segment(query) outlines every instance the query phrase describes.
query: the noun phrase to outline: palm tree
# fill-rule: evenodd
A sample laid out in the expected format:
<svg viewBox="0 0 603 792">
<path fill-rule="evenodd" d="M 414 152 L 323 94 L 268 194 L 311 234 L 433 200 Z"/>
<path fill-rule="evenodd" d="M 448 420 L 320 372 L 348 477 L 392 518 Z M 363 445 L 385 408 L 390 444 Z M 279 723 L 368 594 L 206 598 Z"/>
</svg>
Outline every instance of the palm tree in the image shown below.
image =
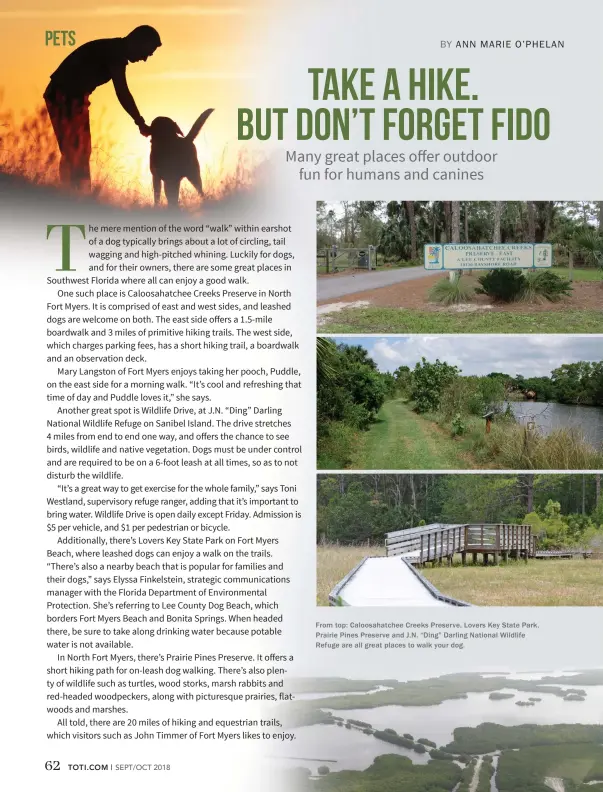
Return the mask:
<svg viewBox="0 0 603 792">
<path fill-rule="evenodd" d="M 586 258 L 591 260 L 598 268 L 603 268 L 603 238 L 596 229 L 589 227 L 580 229 L 574 233 L 572 241 L 573 247 L 584 254 Z"/>
<path fill-rule="evenodd" d="M 328 338 L 317 337 L 316 342 L 317 378 L 317 385 L 328 382 L 334 379 L 335 375 L 335 365 L 337 350 L 335 343 Z"/>
<path fill-rule="evenodd" d="M 503 201 L 495 201 L 494 204 L 494 218 L 493 243 L 498 245 L 501 241 L 501 221 L 503 209 Z"/>
<path fill-rule="evenodd" d="M 411 250 L 411 258 L 414 262 L 417 258 L 417 233 L 413 201 L 406 201 L 405 204 L 410 228 Z"/>
</svg>

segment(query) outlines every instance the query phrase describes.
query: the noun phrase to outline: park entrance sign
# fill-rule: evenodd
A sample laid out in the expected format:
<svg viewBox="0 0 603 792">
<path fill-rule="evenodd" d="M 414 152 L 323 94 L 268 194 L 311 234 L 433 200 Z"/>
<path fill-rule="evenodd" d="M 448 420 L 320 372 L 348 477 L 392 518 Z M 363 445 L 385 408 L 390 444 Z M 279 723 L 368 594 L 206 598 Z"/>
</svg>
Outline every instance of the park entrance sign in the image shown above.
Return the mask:
<svg viewBox="0 0 603 792">
<path fill-rule="evenodd" d="M 525 269 L 544 268 L 552 266 L 552 245 L 547 243 L 518 243 L 514 244 L 428 244 L 424 246 L 424 269 L 437 271 L 513 269 L 518 268 Z"/>
</svg>

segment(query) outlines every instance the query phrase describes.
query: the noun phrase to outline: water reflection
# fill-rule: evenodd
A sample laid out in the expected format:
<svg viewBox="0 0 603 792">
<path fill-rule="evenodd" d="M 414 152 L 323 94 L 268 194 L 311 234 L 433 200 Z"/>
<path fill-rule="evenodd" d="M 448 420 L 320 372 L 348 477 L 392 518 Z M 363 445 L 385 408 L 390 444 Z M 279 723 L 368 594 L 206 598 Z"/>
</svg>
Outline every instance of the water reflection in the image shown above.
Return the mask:
<svg viewBox="0 0 603 792">
<path fill-rule="evenodd" d="M 409 733 L 416 739 L 422 737 L 434 741 L 440 747 L 452 741 L 454 729 L 460 726 L 473 727 L 485 722 L 493 722 L 507 727 L 527 723 L 546 725 L 565 723 L 598 724 L 603 710 L 603 686 L 585 686 L 587 700 L 572 702 L 549 693 L 520 692 L 510 688 L 504 688 L 499 692 L 515 694 L 513 698 L 501 700 L 491 700 L 488 693 L 469 693 L 466 699 L 447 700 L 436 706 L 403 706 L 394 705 L 365 709 L 333 710 L 335 716 L 363 721 L 378 729 L 393 728 L 400 734 Z M 418 754 L 413 751 L 378 740 L 374 736 L 365 734 L 361 730 L 328 724 L 319 724 L 295 729 L 296 740 L 281 750 L 289 756 L 337 760 L 330 768 L 334 770 L 350 769 L 359 770 L 366 769 L 379 754 L 390 753 L 406 756 L 417 764 L 423 764 L 430 760 L 428 754 Z M 292 766 L 305 766 L 316 772 L 315 763 L 281 758 L 280 762 Z M 530 697 L 537 697 L 542 700 L 529 708 L 517 706 L 516 701 L 525 701 Z M 516 679 L 541 679 L 543 674 L 512 674 Z M 546 673 L 547 677 L 560 674 Z"/>
<path fill-rule="evenodd" d="M 603 444 L 603 408 L 540 402 L 527 402 L 508 402 L 510 408 L 518 422 L 523 425 L 527 425 L 529 421 L 534 421 L 536 427 L 541 434 L 548 435 L 554 430 L 562 428 L 573 428 L 581 431 L 586 441 L 597 447 Z"/>
</svg>

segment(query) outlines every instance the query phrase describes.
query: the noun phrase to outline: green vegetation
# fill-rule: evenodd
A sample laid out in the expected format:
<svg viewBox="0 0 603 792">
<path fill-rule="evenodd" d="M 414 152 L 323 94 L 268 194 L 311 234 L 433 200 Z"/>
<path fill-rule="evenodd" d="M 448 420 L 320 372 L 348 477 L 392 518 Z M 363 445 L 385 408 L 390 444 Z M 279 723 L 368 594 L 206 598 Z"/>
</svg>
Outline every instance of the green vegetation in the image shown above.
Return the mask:
<svg viewBox="0 0 603 792">
<path fill-rule="evenodd" d="M 582 282 L 586 281 L 591 282 L 597 282 L 601 283 L 603 280 L 603 272 L 599 269 L 572 269 L 571 271 L 566 267 L 552 267 L 549 271 L 565 279 L 571 278 L 574 281 Z"/>
<path fill-rule="evenodd" d="M 380 372 L 364 347 L 341 344 L 319 339 L 321 346 L 329 349 L 331 374 L 323 375 L 324 362 L 319 357 L 317 394 L 318 416 L 318 468 L 392 469 L 497 467 L 503 469 L 595 469 L 603 466 L 603 451 L 594 447 L 576 428 L 557 428 L 544 435 L 534 428 L 517 423 L 509 406 L 503 409 L 504 402 L 526 399 L 603 407 L 603 362 L 582 362 L 560 365 L 547 377 L 512 376 L 502 372 L 492 372 L 485 376 L 463 376 L 459 368 L 438 359 L 430 361 L 423 357 L 412 369 L 401 365 L 393 374 Z M 492 419 L 491 431 L 485 432 L 484 418 L 486 414 Z M 432 422 L 416 421 L 410 413 L 410 409 Z M 370 429 L 368 438 L 362 433 Z"/>
<path fill-rule="evenodd" d="M 584 745 L 568 744 L 569 745 L 542 746 L 527 748 L 522 747 L 521 751 L 508 751 L 503 753 L 499 761 L 497 780 L 499 792 L 542 792 L 549 789 L 543 782 L 545 777 L 559 778 L 564 781 L 566 789 L 575 790 L 577 784 L 586 784 L 590 781 L 603 779 L 603 746 L 588 744 Z M 585 790 L 593 787 L 584 786 Z"/>
<path fill-rule="evenodd" d="M 374 245 L 385 260 L 404 262 L 420 260 L 423 245 L 446 242 L 489 243 L 551 242 L 554 247 L 554 257 L 557 264 L 567 265 L 571 255 L 573 266 L 600 268 L 603 263 L 603 244 L 599 232 L 602 209 L 601 203 L 589 201 L 461 201 L 346 201 L 329 206 L 321 200 L 316 206 L 317 250 L 337 246 L 341 248 Z"/>
<path fill-rule="evenodd" d="M 444 312 L 386 307 L 368 306 L 361 308 L 344 309 L 323 319 L 320 329 L 322 333 L 339 334 L 385 333 L 393 334 L 450 333 L 494 333 L 501 334 L 542 333 L 602 333 L 603 323 L 600 310 L 590 309 L 568 309 L 561 311 L 541 311 L 534 313 L 521 313 L 501 311 L 479 311 L 467 313 Z"/>
<path fill-rule="evenodd" d="M 460 786 L 456 792 L 490 792 L 490 781 L 494 771 L 492 756 L 484 756 L 472 761 L 470 765 L 464 770 Z M 474 778 L 477 773 L 477 779 Z"/>
<path fill-rule="evenodd" d="M 386 402 L 376 416 L 375 421 L 366 431 L 356 435 L 348 454 L 343 453 L 338 460 L 346 464 L 338 466 L 350 469 L 457 469 L 479 467 L 468 452 L 463 448 L 450 436 L 434 423 L 429 423 L 420 417 L 401 399 L 391 399 Z M 324 469 L 322 464 L 323 454 L 320 454 L 318 467 Z"/>
<path fill-rule="evenodd" d="M 395 383 L 393 375 L 381 374 L 362 346 L 338 345 L 325 339 L 317 339 L 317 399 L 318 409 L 317 422 L 318 466 L 324 468 L 336 468 L 344 466 L 357 433 L 367 428 L 375 419 L 377 413 L 388 395 L 392 394 Z"/>
<path fill-rule="evenodd" d="M 488 295 L 494 303 L 509 303 L 521 300 L 528 302 L 547 300 L 551 302 L 557 302 L 563 298 L 571 296 L 572 287 L 570 282 L 556 274 L 546 270 L 493 270 L 478 278 L 480 286 L 475 293 Z"/>
<path fill-rule="evenodd" d="M 399 735 L 392 729 L 387 729 L 383 730 L 374 730 L 374 737 L 377 739 L 412 750 L 413 750 L 417 747 L 413 741 Z M 425 752 L 426 750 L 423 746 L 422 751 L 418 749 L 417 753 Z"/>
<path fill-rule="evenodd" d="M 458 788 L 457 792 L 470 792 L 471 785 L 476 769 L 477 759 L 472 759 L 463 770 L 461 776 L 460 784 Z"/>
<path fill-rule="evenodd" d="M 481 288 L 477 289 L 478 293 L 485 294 L 492 298 L 496 302 L 512 302 L 518 299 L 522 293 L 524 282 L 524 277 L 522 272 L 518 270 L 495 270 L 486 273 L 478 278 Z"/>
<path fill-rule="evenodd" d="M 564 724 L 558 725 L 542 725 L 526 724 L 514 726 L 503 726 L 492 723 L 484 723 L 477 727 L 460 727 L 454 730 L 454 739 L 444 749 L 451 753 L 485 754 L 506 749 L 523 749 L 534 746 L 558 746 L 587 743 L 603 743 L 603 725 Z"/>
<path fill-rule="evenodd" d="M 298 789 L 326 791 L 331 790 L 340 790 L 344 792 L 394 792 L 401 789 L 408 789 L 414 792 L 450 792 L 461 778 L 461 770 L 454 762 L 432 761 L 424 765 L 414 765 L 409 758 L 389 754 L 376 757 L 372 765 L 364 771 L 355 771 L 345 770 L 338 772 L 332 772 L 315 781 L 306 780 L 306 786 Z"/>
<path fill-rule="evenodd" d="M 457 277 L 453 279 L 440 279 L 431 289 L 429 293 L 429 299 L 445 306 L 468 302 L 473 298 L 475 291 L 462 277 Z"/>
<path fill-rule="evenodd" d="M 300 694 L 307 693 L 332 692 L 346 692 L 350 690 L 350 680 L 343 677 L 323 677 L 319 678 L 296 678 L 288 680 L 287 688 L 288 692 Z M 369 691 L 379 687 L 387 687 L 398 684 L 397 680 L 389 679 L 381 680 L 354 680 L 353 685 L 353 690 L 358 692 Z"/>
<path fill-rule="evenodd" d="M 537 606 L 541 607 L 560 606 L 603 606 L 603 589 L 601 582 L 603 571 L 603 560 L 577 558 L 573 559 L 529 559 L 527 563 L 521 560 L 509 560 L 496 567 L 470 564 L 462 566 L 460 558 L 455 558 L 453 566 L 438 565 L 424 567 L 421 572 L 436 588 L 455 598 L 480 606 Z"/>
<path fill-rule="evenodd" d="M 524 281 L 521 292 L 520 298 L 528 302 L 534 302 L 541 299 L 553 302 L 557 302 L 563 298 L 571 296 L 572 287 L 569 281 L 550 271 L 544 270 L 539 270 L 529 271 L 523 273 Z"/>
<path fill-rule="evenodd" d="M 550 499 L 541 510 L 528 513 L 524 518 L 526 523 L 532 525 L 533 531 L 540 537 L 539 546 L 543 549 L 552 549 L 577 546 L 587 546 L 597 538 L 598 532 L 596 524 L 585 514 L 562 515 L 560 503 Z M 600 519 L 598 509 L 594 519 Z"/>
<path fill-rule="evenodd" d="M 382 545 L 387 532 L 436 522 L 451 523 L 516 523 L 532 525 L 541 547 L 552 548 L 581 546 L 603 546 L 603 501 L 599 496 L 598 474 L 445 475 L 419 474 L 332 475 L 324 474 L 318 477 L 317 504 L 317 543 L 359 546 L 368 543 Z"/>
<path fill-rule="evenodd" d="M 540 680 L 520 680 L 509 676 L 485 677 L 477 673 L 453 674 L 422 680 L 392 683 L 391 689 L 378 691 L 368 695 L 349 693 L 325 698 L 292 702 L 281 715 L 289 727 L 322 722 L 334 722 L 333 710 L 368 709 L 390 705 L 407 706 L 433 706 L 467 693 L 488 693 L 504 689 L 539 695 L 547 693 L 564 699 L 568 692 L 568 685 L 584 688 L 603 684 L 603 670 L 584 671 L 569 677 L 545 677 Z M 445 745 L 443 750 L 457 754 L 488 753 L 497 747 L 480 750 L 471 750 L 460 743 L 453 748 Z M 476 738 L 473 730 L 462 731 L 457 739 L 457 730 L 455 734 L 455 744 L 458 740 L 465 741 Z M 357 689 L 355 680 L 347 680 L 347 690 L 352 691 Z M 311 713 L 319 710 L 329 710 L 314 719 Z M 419 741 L 404 737 L 410 743 L 421 745 Z M 486 730 L 485 735 L 491 743 L 492 734 Z M 387 730 L 387 735 L 396 735 L 395 730 Z M 335 690 L 339 690 L 341 681 L 337 680 Z M 381 683 L 373 679 L 373 687 Z"/>
</svg>

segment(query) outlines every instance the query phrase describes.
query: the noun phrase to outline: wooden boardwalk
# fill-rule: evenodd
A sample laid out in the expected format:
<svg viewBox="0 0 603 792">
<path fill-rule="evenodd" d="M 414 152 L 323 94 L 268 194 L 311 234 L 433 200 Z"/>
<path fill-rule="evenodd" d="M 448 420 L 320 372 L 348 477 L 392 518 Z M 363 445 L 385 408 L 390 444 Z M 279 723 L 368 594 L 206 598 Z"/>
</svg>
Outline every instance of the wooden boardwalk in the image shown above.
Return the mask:
<svg viewBox="0 0 603 792">
<path fill-rule="evenodd" d="M 460 554 L 463 563 L 467 562 L 467 555 L 471 554 L 475 564 L 480 556 L 487 565 L 491 557 L 496 565 L 500 559 L 517 558 L 527 559 L 534 556 L 536 551 L 536 540 L 532 533 L 531 526 L 522 524 L 447 524 L 436 523 L 429 525 L 387 533 L 385 542 L 387 555 L 402 555 L 414 564 L 422 565 L 428 562 L 442 562 L 446 560 L 450 565 L 454 555 Z"/>
<path fill-rule="evenodd" d="M 467 556 L 471 554 L 474 565 L 481 554 L 483 564 L 488 565 L 491 559 L 494 564 L 513 558 L 527 561 L 531 558 L 554 558 L 591 557 L 592 551 L 581 549 L 539 550 L 530 525 L 498 523 L 468 524 L 451 524 L 436 523 L 387 533 L 385 542 L 386 556 L 366 557 L 335 586 L 329 596 L 329 604 L 334 605 L 363 606 L 404 606 L 415 607 L 434 606 L 438 607 L 465 606 L 469 604 L 440 593 L 421 573 L 418 568 L 428 563 L 453 563 L 454 555 L 460 555 L 463 564 L 467 564 Z"/>
<path fill-rule="evenodd" d="M 442 594 L 414 568 L 410 562 L 399 556 L 381 557 L 366 557 L 330 592 L 329 601 L 331 605 L 387 607 L 392 606 L 423 607 L 441 607 L 460 606 L 468 604 Z"/>
</svg>

